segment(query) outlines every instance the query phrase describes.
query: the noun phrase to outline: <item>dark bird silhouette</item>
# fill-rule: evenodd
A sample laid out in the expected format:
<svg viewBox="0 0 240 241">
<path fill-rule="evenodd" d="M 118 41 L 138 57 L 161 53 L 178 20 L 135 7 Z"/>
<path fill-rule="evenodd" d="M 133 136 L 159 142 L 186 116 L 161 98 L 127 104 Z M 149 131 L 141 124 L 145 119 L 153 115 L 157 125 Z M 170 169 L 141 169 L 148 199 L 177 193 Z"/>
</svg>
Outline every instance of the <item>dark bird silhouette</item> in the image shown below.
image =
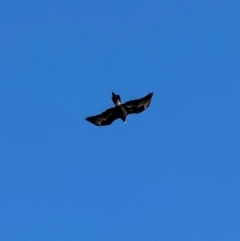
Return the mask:
<svg viewBox="0 0 240 241">
<path fill-rule="evenodd" d="M 118 95 L 112 92 L 112 100 L 115 105 L 115 107 L 107 109 L 107 110 L 100 114 L 95 116 L 87 117 L 86 120 L 98 126 L 110 125 L 112 122 L 119 118 L 126 122 L 126 116 L 130 114 L 139 114 L 150 106 L 151 101 L 153 94 L 154 93 L 150 93 L 144 97 L 139 99 L 133 100 L 128 101 L 123 104 L 121 104 L 121 100 L 120 95 Z"/>
</svg>

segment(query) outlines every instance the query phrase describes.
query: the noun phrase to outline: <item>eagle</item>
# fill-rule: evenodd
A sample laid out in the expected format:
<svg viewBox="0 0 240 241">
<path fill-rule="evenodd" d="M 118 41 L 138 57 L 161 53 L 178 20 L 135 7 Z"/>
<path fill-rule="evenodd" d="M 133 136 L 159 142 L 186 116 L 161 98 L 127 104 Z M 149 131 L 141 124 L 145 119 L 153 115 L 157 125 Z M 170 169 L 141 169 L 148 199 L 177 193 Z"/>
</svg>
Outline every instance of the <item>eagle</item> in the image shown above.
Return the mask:
<svg viewBox="0 0 240 241">
<path fill-rule="evenodd" d="M 123 104 L 121 102 L 121 96 L 112 92 L 112 100 L 115 106 L 115 107 L 110 108 L 98 115 L 94 116 L 87 117 L 86 120 L 97 126 L 104 126 L 109 125 L 114 121 L 119 118 L 124 122 L 126 122 L 126 116 L 130 114 L 138 114 L 142 112 L 150 106 L 151 101 L 153 94 L 154 93 L 150 93 L 145 96 L 145 97 L 138 99 L 128 101 Z"/>
</svg>

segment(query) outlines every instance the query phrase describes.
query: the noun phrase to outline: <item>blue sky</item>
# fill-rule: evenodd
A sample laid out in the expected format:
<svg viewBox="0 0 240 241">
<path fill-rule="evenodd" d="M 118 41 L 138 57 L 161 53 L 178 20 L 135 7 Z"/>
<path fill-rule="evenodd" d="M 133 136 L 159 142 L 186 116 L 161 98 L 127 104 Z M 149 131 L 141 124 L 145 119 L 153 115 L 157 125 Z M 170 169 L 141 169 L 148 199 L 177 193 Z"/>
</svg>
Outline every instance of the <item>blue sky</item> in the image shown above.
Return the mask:
<svg viewBox="0 0 240 241">
<path fill-rule="evenodd" d="M 240 240 L 240 162 L 240 147 L 239 68 L 240 64 L 239 31 L 239 1 L 108 1 L 26 1 L 2 0 L 0 6 L 0 114 L 0 239 L 6 241 L 99 240 L 168 240 L 201 241 L 206 240 Z M 97 114 L 112 106 L 111 91 L 121 94 L 122 102 L 144 96 L 150 92 L 154 92 L 151 107 L 141 114 L 128 116 L 126 125 L 120 119 L 107 127 L 97 127 L 85 121 L 86 116 Z"/>
</svg>

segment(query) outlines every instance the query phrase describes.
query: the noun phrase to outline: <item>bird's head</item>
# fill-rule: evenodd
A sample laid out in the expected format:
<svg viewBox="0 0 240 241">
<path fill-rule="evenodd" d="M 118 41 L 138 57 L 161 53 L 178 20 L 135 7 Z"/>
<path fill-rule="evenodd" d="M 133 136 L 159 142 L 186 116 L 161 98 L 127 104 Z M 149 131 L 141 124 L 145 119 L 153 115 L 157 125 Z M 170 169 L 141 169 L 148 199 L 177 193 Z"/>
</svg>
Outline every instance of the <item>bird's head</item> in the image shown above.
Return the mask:
<svg viewBox="0 0 240 241">
<path fill-rule="evenodd" d="M 120 117 L 125 124 L 126 122 L 126 116 L 121 116 L 123 117 Z"/>
</svg>

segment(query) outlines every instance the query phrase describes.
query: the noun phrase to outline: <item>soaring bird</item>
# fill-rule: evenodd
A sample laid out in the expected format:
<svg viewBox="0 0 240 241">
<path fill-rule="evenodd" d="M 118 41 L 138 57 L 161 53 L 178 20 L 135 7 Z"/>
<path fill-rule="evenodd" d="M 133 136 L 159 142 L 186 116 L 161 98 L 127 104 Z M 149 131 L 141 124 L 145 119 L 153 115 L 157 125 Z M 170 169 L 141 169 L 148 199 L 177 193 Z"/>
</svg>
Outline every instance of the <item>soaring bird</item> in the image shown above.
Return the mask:
<svg viewBox="0 0 240 241">
<path fill-rule="evenodd" d="M 144 97 L 139 99 L 133 100 L 128 101 L 123 104 L 122 105 L 120 95 L 118 95 L 112 92 L 112 100 L 115 105 L 115 107 L 110 108 L 98 115 L 88 117 L 85 119 L 95 125 L 100 126 L 110 125 L 112 122 L 119 118 L 123 120 L 123 122 L 126 122 L 126 116 L 130 114 L 139 114 L 150 106 L 151 101 L 153 94 L 154 93 L 150 93 Z"/>
</svg>

